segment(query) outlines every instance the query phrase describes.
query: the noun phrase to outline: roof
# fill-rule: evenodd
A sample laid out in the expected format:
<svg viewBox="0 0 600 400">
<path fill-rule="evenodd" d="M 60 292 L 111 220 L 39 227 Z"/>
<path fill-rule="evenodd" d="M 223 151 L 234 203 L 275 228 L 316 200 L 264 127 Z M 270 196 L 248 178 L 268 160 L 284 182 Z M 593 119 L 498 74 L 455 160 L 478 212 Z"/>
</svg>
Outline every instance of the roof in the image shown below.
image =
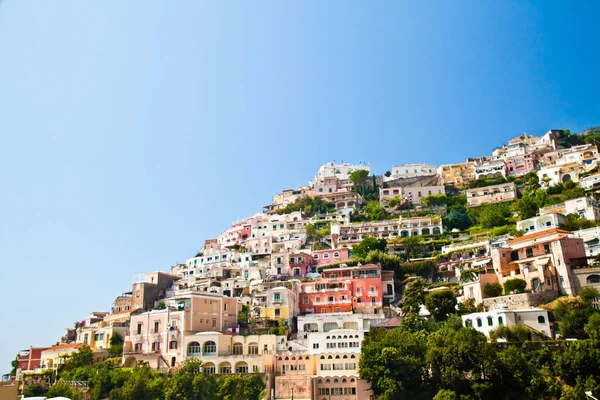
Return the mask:
<svg viewBox="0 0 600 400">
<path fill-rule="evenodd" d="M 519 243 L 525 241 L 542 237 L 549 236 L 553 234 L 571 234 L 571 232 L 569 231 L 558 228 L 547 229 L 542 231 L 529 234 L 523 236 L 509 241 L 508 244 L 509 246 L 515 243 Z"/>
<path fill-rule="evenodd" d="M 383 322 L 379 324 L 375 325 L 375 327 L 388 328 L 396 328 L 400 326 L 401 324 L 402 318 L 397 316 Z"/>
<path fill-rule="evenodd" d="M 45 351 L 57 351 L 64 350 L 77 349 L 85 345 L 82 343 L 71 343 L 69 344 L 63 344 L 55 345 L 46 349 Z"/>
<path fill-rule="evenodd" d="M 142 309 L 140 308 L 134 308 L 129 310 L 124 310 L 108 315 L 116 315 L 132 313 L 133 312 Z"/>
<path fill-rule="evenodd" d="M 438 175 L 430 175 L 428 176 L 422 176 L 406 178 L 401 178 L 384 182 L 383 184 L 383 188 L 402 187 L 419 187 L 438 186 L 442 186 L 441 177 Z"/>
</svg>

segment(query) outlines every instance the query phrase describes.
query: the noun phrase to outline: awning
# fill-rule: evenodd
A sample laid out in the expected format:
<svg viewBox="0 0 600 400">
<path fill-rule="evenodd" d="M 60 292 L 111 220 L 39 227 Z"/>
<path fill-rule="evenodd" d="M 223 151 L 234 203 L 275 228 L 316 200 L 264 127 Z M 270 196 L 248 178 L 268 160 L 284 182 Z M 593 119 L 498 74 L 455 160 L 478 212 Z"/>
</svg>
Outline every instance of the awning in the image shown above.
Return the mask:
<svg viewBox="0 0 600 400">
<path fill-rule="evenodd" d="M 547 265 L 550 260 L 550 257 L 544 257 L 537 260 L 535 260 L 534 264 L 536 265 L 543 266 Z"/>
<path fill-rule="evenodd" d="M 472 264 L 473 267 L 478 266 L 484 265 L 489 263 L 491 260 L 491 258 L 487 258 L 482 260 L 474 262 Z"/>
</svg>

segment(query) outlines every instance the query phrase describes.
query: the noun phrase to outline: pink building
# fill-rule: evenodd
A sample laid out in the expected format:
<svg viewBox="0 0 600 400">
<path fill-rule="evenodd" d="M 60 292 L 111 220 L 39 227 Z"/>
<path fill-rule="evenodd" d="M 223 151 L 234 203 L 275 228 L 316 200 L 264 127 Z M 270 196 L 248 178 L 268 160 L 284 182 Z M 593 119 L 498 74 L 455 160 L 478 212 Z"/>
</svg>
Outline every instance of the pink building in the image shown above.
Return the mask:
<svg viewBox="0 0 600 400">
<path fill-rule="evenodd" d="M 315 265 L 325 265 L 349 259 L 350 258 L 349 249 L 347 248 L 337 248 L 339 249 L 334 249 L 318 250 L 311 252 L 312 259 Z"/>
<path fill-rule="evenodd" d="M 505 158 L 506 168 L 506 176 L 521 176 L 526 174 L 529 172 L 535 171 L 535 159 L 533 154 L 524 154 Z"/>
<path fill-rule="evenodd" d="M 134 366 L 141 360 L 148 362 L 152 368 L 169 368 L 180 364 L 183 359 L 183 336 L 200 332 L 212 331 L 228 333 L 237 328 L 237 315 L 241 308 L 237 299 L 214 294 L 191 294 L 165 300 L 166 308 L 142 313 L 132 313 L 130 323 L 130 330 L 126 333 L 124 345 L 124 364 L 129 367 Z"/>
<path fill-rule="evenodd" d="M 325 177 L 322 182 L 316 183 L 313 189 L 314 196 L 322 196 L 326 194 L 336 193 L 340 187 L 338 178 L 334 176 L 329 177 Z"/>
<path fill-rule="evenodd" d="M 534 292 L 550 290 L 556 290 L 563 294 L 572 295 L 576 294 L 573 278 L 573 268 L 587 265 L 585 250 L 582 239 L 572 237 L 571 232 L 555 228 L 532 233 L 509 241 L 507 247 L 493 248 L 492 253 L 492 260 L 499 283 L 504 283 L 507 279 L 517 278 L 524 279 L 527 283 L 527 288 Z"/>
<path fill-rule="evenodd" d="M 299 298 L 300 313 L 334 313 L 360 311 L 375 313 L 381 308 L 383 300 L 381 266 L 374 264 L 360 266 L 333 268 L 323 271 L 322 278 L 316 281 L 302 283 Z"/>
<path fill-rule="evenodd" d="M 296 253 L 291 253 L 289 257 L 289 269 L 288 274 L 291 276 L 303 276 L 310 272 L 311 272 L 311 267 L 313 264 L 313 258 L 310 254 L 302 252 Z"/>
</svg>

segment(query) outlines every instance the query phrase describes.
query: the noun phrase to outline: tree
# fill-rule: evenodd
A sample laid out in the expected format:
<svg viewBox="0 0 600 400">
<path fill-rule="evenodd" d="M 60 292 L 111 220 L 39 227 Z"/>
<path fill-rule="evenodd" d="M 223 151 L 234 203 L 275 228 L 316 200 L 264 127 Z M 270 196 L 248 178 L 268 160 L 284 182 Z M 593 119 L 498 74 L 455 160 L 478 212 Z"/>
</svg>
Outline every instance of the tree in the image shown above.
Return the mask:
<svg viewBox="0 0 600 400">
<path fill-rule="evenodd" d="M 456 312 L 456 306 L 457 302 L 453 292 L 450 290 L 441 290 L 437 291 L 431 292 L 425 296 L 425 306 L 433 318 L 437 321 L 443 321 L 447 319 L 449 314 Z"/>
<path fill-rule="evenodd" d="M 507 224 L 507 219 L 511 214 L 510 207 L 505 203 L 498 203 L 494 204 L 488 204 L 469 209 L 469 216 L 471 220 L 476 222 L 485 228 L 489 229 Z"/>
<path fill-rule="evenodd" d="M 467 299 L 466 299 L 462 302 L 458 304 L 458 314 L 462 315 L 469 314 L 473 313 L 477 311 L 477 308 L 475 304 L 475 299 L 473 298 L 469 298 Z"/>
<path fill-rule="evenodd" d="M 423 197 L 421 200 L 423 204 L 427 207 L 441 206 L 446 204 L 447 202 L 447 196 L 444 194 L 433 194 Z"/>
<path fill-rule="evenodd" d="M 418 315 L 421 306 L 424 302 L 425 298 L 424 285 L 422 279 L 417 279 L 408 284 L 404 294 L 402 305 L 402 309 L 403 313 L 408 314 L 413 314 Z"/>
<path fill-rule="evenodd" d="M 11 361 L 11 366 L 12 368 L 9 374 L 11 376 L 15 376 L 19 362 L 18 363 L 19 355 L 20 354 L 17 354 L 14 360 Z"/>
<path fill-rule="evenodd" d="M 487 297 L 496 297 L 501 296 L 503 292 L 503 288 L 501 284 L 496 282 L 497 283 L 488 283 L 484 286 L 483 291 L 484 295 Z"/>
<path fill-rule="evenodd" d="M 443 221 L 446 229 L 449 230 L 457 229 L 462 230 L 466 229 L 470 227 L 472 223 L 467 212 L 466 208 L 463 207 L 461 208 L 451 210 Z"/>
<path fill-rule="evenodd" d="M 529 195 L 525 195 L 514 204 L 513 208 L 519 215 L 519 219 L 526 219 L 531 218 L 536 216 L 540 207 L 535 197 Z"/>
<path fill-rule="evenodd" d="M 402 200 L 399 196 L 395 196 L 388 201 L 388 207 L 394 208 L 399 206 L 402 204 Z"/>
<path fill-rule="evenodd" d="M 416 258 L 421 252 L 422 246 L 420 237 L 415 236 L 409 236 L 401 240 L 404 246 L 404 251 L 408 259 Z"/>
<path fill-rule="evenodd" d="M 378 221 L 387 219 L 389 217 L 389 213 L 385 209 L 384 207 L 380 205 L 378 201 L 369 201 L 362 209 L 367 219 L 371 221 Z"/>
<path fill-rule="evenodd" d="M 121 356 L 123 352 L 123 350 L 124 338 L 118 332 L 114 332 L 112 336 L 110 338 L 110 343 L 109 354 L 114 357 Z"/>
<path fill-rule="evenodd" d="M 454 391 L 445 389 L 440 389 L 437 394 L 433 397 L 433 400 L 458 400 L 458 397 Z"/>
<path fill-rule="evenodd" d="M 583 287 L 579 292 L 579 297 L 588 305 L 589 305 L 591 301 L 600 297 L 600 292 L 594 287 Z"/>
<path fill-rule="evenodd" d="M 597 341 L 600 340 L 600 313 L 595 313 L 590 316 L 587 324 L 584 326 L 584 330 L 587 335 L 592 339 Z"/>
<path fill-rule="evenodd" d="M 74 400 L 82 400 L 85 398 L 83 392 L 74 389 L 70 387 L 67 383 L 63 382 L 57 382 L 48 390 L 47 395 L 49 398 L 60 397 L 65 397 Z"/>
<path fill-rule="evenodd" d="M 32 384 L 27 387 L 23 392 L 23 397 L 37 397 L 42 395 L 47 391 L 39 384 Z"/>
<path fill-rule="evenodd" d="M 365 186 L 369 176 L 369 172 L 370 171 L 361 169 L 362 170 L 357 170 L 352 172 L 350 175 L 350 179 L 354 184 L 359 194 L 363 195 L 364 197 L 365 190 Z"/>
<path fill-rule="evenodd" d="M 384 177 L 390 177 L 391 175 L 391 171 L 387 170 L 389 171 L 386 171 L 384 175 L 386 176 Z"/>
<path fill-rule="evenodd" d="M 525 280 L 518 278 L 512 278 L 514 279 L 509 279 L 504 282 L 504 290 L 506 295 L 513 294 L 515 291 L 519 293 L 523 293 L 524 292 L 527 285 L 527 283 Z"/>
<path fill-rule="evenodd" d="M 91 365 L 94 363 L 94 356 L 93 352 L 89 346 L 85 345 L 80 347 L 78 351 L 72 354 L 70 360 L 68 364 L 70 369 Z"/>
<path fill-rule="evenodd" d="M 383 251 L 387 250 L 387 241 L 384 239 L 378 239 L 372 236 L 366 236 L 361 242 L 353 246 L 351 251 L 353 256 L 360 257 L 366 257 L 369 252 L 373 250 L 378 250 Z"/>
</svg>

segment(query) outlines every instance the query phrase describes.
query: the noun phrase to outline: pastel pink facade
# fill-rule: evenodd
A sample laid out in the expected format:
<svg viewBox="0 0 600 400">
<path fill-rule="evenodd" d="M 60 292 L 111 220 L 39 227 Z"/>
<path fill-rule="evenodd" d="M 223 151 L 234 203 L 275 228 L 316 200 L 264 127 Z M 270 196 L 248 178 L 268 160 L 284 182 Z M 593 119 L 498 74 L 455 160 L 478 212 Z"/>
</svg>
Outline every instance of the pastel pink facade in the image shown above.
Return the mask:
<svg viewBox="0 0 600 400">
<path fill-rule="evenodd" d="M 535 171 L 535 159 L 533 154 L 524 154 L 505 158 L 506 168 L 506 176 L 521 176 L 531 172 Z"/>
<path fill-rule="evenodd" d="M 311 271 L 311 267 L 313 264 L 313 259 L 310 253 L 298 252 L 300 253 L 291 253 L 289 257 L 289 269 L 288 274 L 291 276 L 301 276 L 305 275 Z"/>
<path fill-rule="evenodd" d="M 370 312 L 382 307 L 383 297 L 382 287 L 381 266 L 374 264 L 370 264 L 365 266 L 334 268 L 325 270 L 320 280 L 302 283 L 299 295 L 299 307 L 301 313 L 331 313 L 350 312 L 359 310 Z"/>
<path fill-rule="evenodd" d="M 349 259 L 350 258 L 349 249 L 347 248 L 340 248 L 336 249 L 319 250 L 311 252 L 311 254 L 313 261 L 313 265 L 325 265 Z"/>
</svg>

